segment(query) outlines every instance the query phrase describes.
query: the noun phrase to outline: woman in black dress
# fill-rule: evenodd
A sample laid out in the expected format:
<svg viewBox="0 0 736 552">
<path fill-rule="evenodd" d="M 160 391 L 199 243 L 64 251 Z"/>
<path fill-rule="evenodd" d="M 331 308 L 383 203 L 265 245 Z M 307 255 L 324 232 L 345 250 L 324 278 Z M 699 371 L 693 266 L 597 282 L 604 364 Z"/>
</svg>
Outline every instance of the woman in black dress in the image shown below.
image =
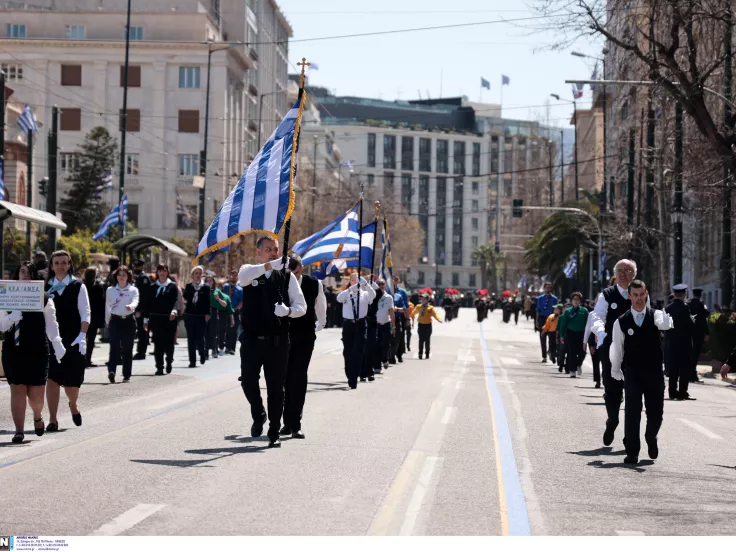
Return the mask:
<svg viewBox="0 0 736 552">
<path fill-rule="evenodd" d="M 156 272 L 156 280 L 152 285 L 153 290 L 149 294 L 150 299 L 149 322 L 150 329 L 153 334 L 154 351 L 156 368 L 156 375 L 164 375 L 164 357 L 166 357 L 166 374 L 171 373 L 173 367 L 174 345 L 177 326 L 178 302 L 180 292 L 178 286 L 169 277 L 169 267 L 165 264 L 158 264 Z"/>
<path fill-rule="evenodd" d="M 90 267 L 85 270 L 84 277 L 84 285 L 88 293 L 91 313 L 90 324 L 87 333 L 86 367 L 98 367 L 91 360 L 93 351 L 95 346 L 95 340 L 99 329 L 105 326 L 105 291 L 98 279 L 98 269 Z"/>
<path fill-rule="evenodd" d="M 204 365 L 206 358 L 206 347 L 205 343 L 206 325 L 210 318 L 210 312 L 211 292 L 210 287 L 203 283 L 204 270 L 203 266 L 195 266 L 191 272 L 191 282 L 186 285 L 183 294 L 186 304 L 184 317 L 188 343 L 189 367 L 192 368 L 196 366 L 196 354 L 200 354 L 200 363 Z"/>
<path fill-rule="evenodd" d="M 68 252 L 62 250 L 54 252 L 51 256 L 49 278 L 46 288 L 55 305 L 60 335 L 67 354 L 59 361 L 53 355 L 49 360 L 49 370 L 46 394 L 50 420 L 45 430 L 51 432 L 59 431 L 57 415 L 60 398 L 60 388 L 64 387 L 73 421 L 76 426 L 82 426 L 82 417 L 77 404 L 81 386 L 84 380 L 86 344 L 86 334 L 89 326 L 90 314 L 89 300 L 86 289 L 82 282 L 72 277 L 73 272 L 71 258 Z"/>
<path fill-rule="evenodd" d="M 24 439 L 24 426 L 27 401 L 33 412 L 35 435 L 42 436 L 45 430 L 42 412 L 44 401 L 44 390 L 47 379 L 49 356 L 48 346 L 44 333 L 52 345 L 57 359 L 64 357 L 65 351 L 60 335 L 55 313 L 54 302 L 47 295 L 43 312 L 0 311 L 0 331 L 5 333 L 2 351 L 2 362 L 11 391 L 11 411 L 16 431 L 12 443 L 22 443 Z M 39 280 L 38 271 L 30 261 L 24 261 L 19 267 L 13 279 L 23 281 Z"/>
</svg>

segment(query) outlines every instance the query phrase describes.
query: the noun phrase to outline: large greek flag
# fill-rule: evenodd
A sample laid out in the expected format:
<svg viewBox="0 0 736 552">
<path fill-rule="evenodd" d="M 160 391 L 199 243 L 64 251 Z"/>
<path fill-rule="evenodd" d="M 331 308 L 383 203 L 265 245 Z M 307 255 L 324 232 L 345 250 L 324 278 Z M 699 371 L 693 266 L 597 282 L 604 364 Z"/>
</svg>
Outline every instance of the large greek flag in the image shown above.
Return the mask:
<svg viewBox="0 0 736 552">
<path fill-rule="evenodd" d="M 388 233 L 388 223 L 384 218 L 381 238 L 382 250 L 382 257 L 381 264 L 379 268 L 379 274 L 386 282 L 386 291 L 392 295 L 395 293 L 393 279 L 391 248 L 390 239 Z"/>
<path fill-rule="evenodd" d="M 564 274 L 568 279 L 572 279 L 577 272 L 577 264 L 578 260 L 576 254 L 572 254 L 567 264 L 563 269 Z"/>
<path fill-rule="evenodd" d="M 6 193 L 4 183 L 4 160 L 3 156 L 0 156 L 0 200 L 4 201 L 6 197 Z"/>
<path fill-rule="evenodd" d="M 98 240 L 106 236 L 112 226 L 119 225 L 125 225 L 127 217 L 128 201 L 127 193 L 125 194 L 118 205 L 114 206 L 102 223 L 93 237 L 93 240 Z"/>
<path fill-rule="evenodd" d="M 346 269 L 358 269 L 358 260 L 357 255 L 351 259 L 341 258 L 337 258 L 321 263 L 319 268 L 311 275 L 317 278 L 322 279 Z M 376 223 L 373 222 L 363 227 L 363 236 L 360 257 L 360 264 L 361 268 L 370 269 L 373 252 L 374 237 L 376 230 Z"/>
<path fill-rule="evenodd" d="M 27 134 L 31 131 L 38 134 L 38 129 L 36 121 L 32 111 L 28 105 L 26 104 L 24 109 L 18 119 L 17 123 L 19 128 L 26 134 Z"/>
<path fill-rule="evenodd" d="M 193 264 L 197 264 L 200 257 L 225 247 L 239 236 L 254 232 L 258 232 L 275 238 L 285 223 L 290 219 L 294 206 L 294 187 L 300 126 L 305 97 L 304 90 L 300 90 L 298 99 L 274 132 L 255 157 L 225 201 L 202 238 L 195 253 Z"/>
</svg>

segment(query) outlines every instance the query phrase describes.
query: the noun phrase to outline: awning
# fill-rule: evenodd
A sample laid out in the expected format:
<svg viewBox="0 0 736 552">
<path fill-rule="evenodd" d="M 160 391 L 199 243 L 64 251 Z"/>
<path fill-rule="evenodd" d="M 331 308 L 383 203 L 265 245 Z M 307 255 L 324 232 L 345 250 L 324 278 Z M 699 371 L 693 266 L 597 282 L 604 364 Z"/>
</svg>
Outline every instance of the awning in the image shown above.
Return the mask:
<svg viewBox="0 0 736 552">
<path fill-rule="evenodd" d="M 123 251 L 129 252 L 134 255 L 138 252 L 151 247 L 160 247 L 174 255 L 185 258 L 190 256 L 182 249 L 174 244 L 157 237 L 138 234 L 133 234 L 125 237 L 117 241 L 113 246 L 116 249 Z"/>
<path fill-rule="evenodd" d="M 4 221 L 9 218 L 13 218 L 30 222 L 62 230 L 66 230 L 67 226 L 62 220 L 50 213 L 6 201 L 0 201 L 0 221 Z"/>
</svg>

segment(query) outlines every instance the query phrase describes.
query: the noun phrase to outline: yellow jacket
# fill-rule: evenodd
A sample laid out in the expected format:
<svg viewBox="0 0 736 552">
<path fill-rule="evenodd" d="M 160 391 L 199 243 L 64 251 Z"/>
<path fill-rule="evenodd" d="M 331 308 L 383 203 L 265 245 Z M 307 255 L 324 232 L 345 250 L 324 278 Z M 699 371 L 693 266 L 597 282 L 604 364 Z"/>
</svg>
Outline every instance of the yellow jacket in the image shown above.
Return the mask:
<svg viewBox="0 0 736 552">
<path fill-rule="evenodd" d="M 560 316 L 554 313 L 549 315 L 543 326 L 543 331 L 549 333 L 556 332 Z"/>
<path fill-rule="evenodd" d="M 432 324 L 432 317 L 439 321 L 441 321 L 436 311 L 432 305 L 420 305 L 415 307 L 411 315 L 412 318 L 417 317 L 419 324 Z"/>
</svg>

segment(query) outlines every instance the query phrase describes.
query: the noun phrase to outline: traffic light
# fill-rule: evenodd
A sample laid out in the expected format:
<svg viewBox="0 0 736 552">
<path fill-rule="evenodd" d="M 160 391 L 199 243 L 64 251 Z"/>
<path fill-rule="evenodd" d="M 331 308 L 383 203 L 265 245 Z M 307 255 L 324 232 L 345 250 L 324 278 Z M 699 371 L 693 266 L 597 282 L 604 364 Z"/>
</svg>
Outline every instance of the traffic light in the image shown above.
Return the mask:
<svg viewBox="0 0 736 552">
<path fill-rule="evenodd" d="M 522 218 L 522 214 L 523 200 L 519 199 L 514 199 L 513 202 L 513 215 L 512 213 L 513 218 Z"/>
<path fill-rule="evenodd" d="M 38 181 L 39 187 L 39 194 L 45 197 L 47 195 L 48 177 L 45 177 Z"/>
</svg>

